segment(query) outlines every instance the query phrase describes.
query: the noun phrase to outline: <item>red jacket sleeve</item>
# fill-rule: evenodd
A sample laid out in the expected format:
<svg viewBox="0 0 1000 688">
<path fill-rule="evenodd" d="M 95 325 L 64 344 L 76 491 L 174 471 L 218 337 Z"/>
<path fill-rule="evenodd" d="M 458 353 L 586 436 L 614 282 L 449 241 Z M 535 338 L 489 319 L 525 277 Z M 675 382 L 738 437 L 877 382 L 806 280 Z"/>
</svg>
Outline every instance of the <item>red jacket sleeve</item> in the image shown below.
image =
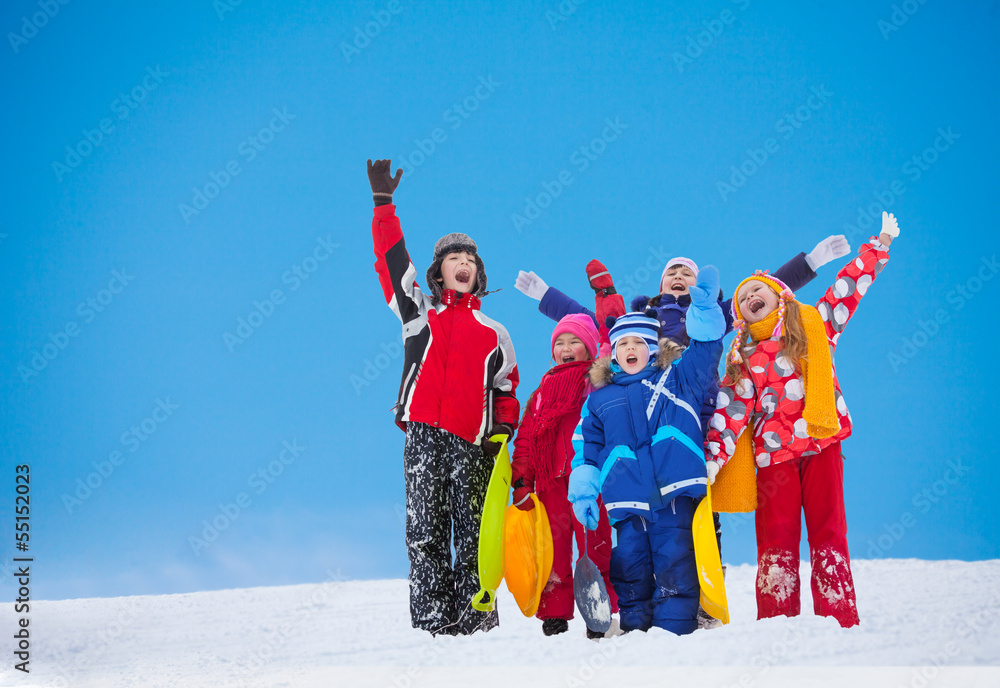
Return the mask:
<svg viewBox="0 0 1000 688">
<path fill-rule="evenodd" d="M 499 361 L 498 368 L 493 380 L 493 424 L 506 423 L 516 430 L 520 413 L 520 406 L 516 396 L 516 391 L 519 381 L 519 376 L 513 344 L 507 331 L 502 325 L 497 324 Z"/>
<path fill-rule="evenodd" d="M 858 256 L 849 262 L 840 270 L 834 283 L 817 303 L 816 307 L 824 321 L 829 341 L 835 345 L 846 325 L 855 312 L 860 301 L 888 261 L 889 257 L 888 249 L 878 241 L 876 237 L 871 237 L 869 242 L 859 247 Z"/>
<path fill-rule="evenodd" d="M 429 300 L 421 291 L 416 281 L 416 270 L 408 254 L 399 221 L 395 214 L 395 206 L 391 204 L 375 207 L 372 227 L 374 251 L 376 256 L 375 267 L 387 303 L 404 325 L 426 312 Z"/>
</svg>

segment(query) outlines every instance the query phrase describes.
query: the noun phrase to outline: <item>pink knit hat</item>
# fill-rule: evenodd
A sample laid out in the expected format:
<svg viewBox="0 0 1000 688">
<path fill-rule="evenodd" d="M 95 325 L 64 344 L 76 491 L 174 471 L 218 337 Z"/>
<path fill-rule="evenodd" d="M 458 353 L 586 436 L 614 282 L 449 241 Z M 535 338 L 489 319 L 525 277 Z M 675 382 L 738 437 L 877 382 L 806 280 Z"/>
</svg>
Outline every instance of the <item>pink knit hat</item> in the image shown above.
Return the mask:
<svg viewBox="0 0 1000 688">
<path fill-rule="evenodd" d="M 696 263 L 692 260 L 686 257 L 678 256 L 668 261 L 665 266 L 661 275 L 660 285 L 662 285 L 663 280 L 666 276 L 667 271 L 672 267 L 678 265 L 682 265 L 691 269 L 696 278 L 699 273 L 699 269 Z"/>
<path fill-rule="evenodd" d="M 550 344 L 550 351 L 554 349 L 555 341 L 562 334 L 569 333 L 579 338 L 585 345 L 592 359 L 597 359 L 599 344 L 599 334 L 592 318 L 584 314 L 572 314 L 564 317 L 559 321 L 553 331 Z"/>
</svg>

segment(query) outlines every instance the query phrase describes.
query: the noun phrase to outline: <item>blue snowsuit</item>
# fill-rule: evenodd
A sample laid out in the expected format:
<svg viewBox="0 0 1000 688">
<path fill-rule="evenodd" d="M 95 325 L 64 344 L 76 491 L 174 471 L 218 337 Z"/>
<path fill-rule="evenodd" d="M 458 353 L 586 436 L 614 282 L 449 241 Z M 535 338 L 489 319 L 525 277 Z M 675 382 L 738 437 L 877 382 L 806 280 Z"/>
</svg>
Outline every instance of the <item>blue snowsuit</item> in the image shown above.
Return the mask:
<svg viewBox="0 0 1000 688">
<path fill-rule="evenodd" d="M 724 320 L 716 299 L 709 299 L 707 304 L 690 309 L 698 314 L 688 318 L 691 344 L 685 349 L 671 340 L 661 339 L 659 353 L 644 370 L 630 376 L 609 358 L 596 361 L 590 375 L 595 388 L 585 403 L 574 441 L 576 451 L 569 486 L 569 501 L 587 503 L 600 495 L 617 533 L 617 544 L 612 552 L 610 577 L 619 599 L 621 628 L 647 630 L 652 624 L 677 634 L 692 633 L 697 627 L 699 588 L 691 529 L 695 505 L 706 493 L 707 481 L 699 410 L 707 388 L 716 377 L 723 346 Z"/>
</svg>

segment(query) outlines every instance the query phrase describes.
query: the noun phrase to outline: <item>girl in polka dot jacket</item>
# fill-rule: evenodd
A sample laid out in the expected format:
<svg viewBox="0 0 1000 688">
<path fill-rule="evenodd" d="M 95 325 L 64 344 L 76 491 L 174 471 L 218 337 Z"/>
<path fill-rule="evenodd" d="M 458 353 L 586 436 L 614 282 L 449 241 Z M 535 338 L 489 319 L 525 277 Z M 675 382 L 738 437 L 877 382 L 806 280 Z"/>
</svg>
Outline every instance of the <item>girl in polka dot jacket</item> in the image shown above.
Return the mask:
<svg viewBox="0 0 1000 688">
<path fill-rule="evenodd" d="M 841 442 L 851 434 L 851 419 L 841 393 L 832 359 L 838 340 L 858 304 L 889 259 L 888 247 L 899 231 L 894 216 L 883 213 L 882 234 L 860 247 L 858 256 L 841 269 L 834 284 L 813 307 L 799 303 L 784 283 L 760 270 L 738 286 L 732 307 L 737 333 L 726 362 L 726 371 L 707 438 L 706 463 L 710 483 L 730 459 L 755 460 L 758 503 L 756 514 L 758 565 L 756 588 L 758 618 L 800 614 L 799 553 L 802 512 L 805 516 L 811 555 L 814 613 L 833 617 L 845 628 L 859 623 L 846 537 Z"/>
</svg>

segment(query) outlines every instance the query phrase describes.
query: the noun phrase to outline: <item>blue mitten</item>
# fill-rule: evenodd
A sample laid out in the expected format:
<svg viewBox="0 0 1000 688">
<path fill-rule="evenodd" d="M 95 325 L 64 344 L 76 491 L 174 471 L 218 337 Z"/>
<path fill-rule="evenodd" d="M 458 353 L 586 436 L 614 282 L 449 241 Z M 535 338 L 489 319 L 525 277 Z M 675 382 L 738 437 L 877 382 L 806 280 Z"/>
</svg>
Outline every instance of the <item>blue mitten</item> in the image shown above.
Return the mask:
<svg viewBox="0 0 1000 688">
<path fill-rule="evenodd" d="M 595 466 L 588 464 L 584 464 L 573 469 L 570 475 L 567 497 L 572 504 L 574 514 L 578 521 L 589 530 L 596 530 L 598 526 L 599 508 L 597 504 L 599 472 Z"/>
<path fill-rule="evenodd" d="M 698 281 L 695 286 L 689 288 L 691 303 L 686 315 L 686 330 L 690 339 L 705 342 L 718 340 L 725 335 L 726 323 L 718 298 L 719 292 L 719 274 L 716 267 L 709 265 L 701 268 L 698 275 Z"/>
</svg>

